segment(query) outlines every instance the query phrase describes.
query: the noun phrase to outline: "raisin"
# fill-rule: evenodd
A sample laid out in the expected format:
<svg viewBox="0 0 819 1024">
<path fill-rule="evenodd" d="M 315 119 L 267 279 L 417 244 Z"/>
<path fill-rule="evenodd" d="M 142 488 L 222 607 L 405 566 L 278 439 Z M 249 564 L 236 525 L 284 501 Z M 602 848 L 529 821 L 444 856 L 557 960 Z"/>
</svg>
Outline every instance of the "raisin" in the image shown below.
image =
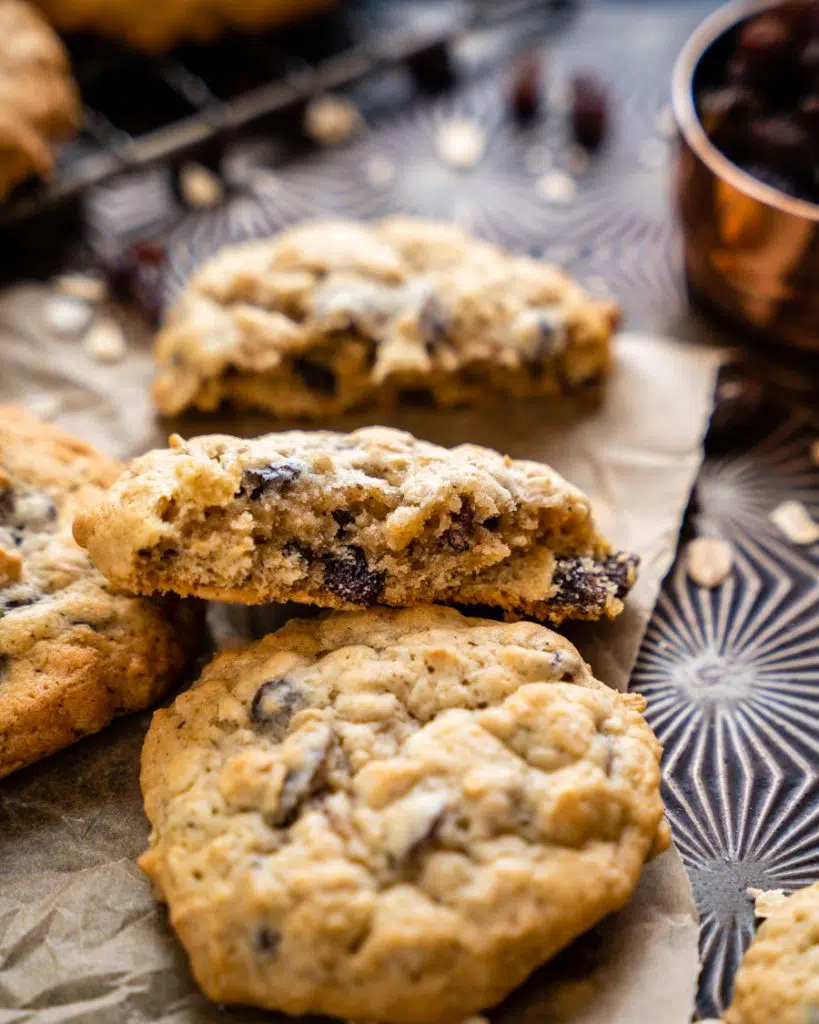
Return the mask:
<svg viewBox="0 0 819 1024">
<path fill-rule="evenodd" d="M 572 100 L 571 121 L 574 140 L 585 148 L 591 150 L 598 149 L 606 137 L 608 126 L 608 104 L 605 90 L 597 78 L 589 74 L 576 74 L 572 81 Z"/>
<path fill-rule="evenodd" d="M 282 548 L 282 553 L 287 557 L 298 556 L 308 564 L 312 563 L 315 558 L 314 552 L 307 546 L 297 541 L 292 540 L 285 543 Z"/>
<path fill-rule="evenodd" d="M 513 115 L 519 124 L 526 124 L 535 120 L 539 114 L 541 98 L 541 65 L 539 57 L 535 54 L 529 54 L 522 59 L 516 70 L 510 97 Z"/>
<path fill-rule="evenodd" d="M 5 488 L 0 491 L 0 526 L 7 525 L 11 522 L 15 509 L 15 498 L 13 488 Z"/>
<path fill-rule="evenodd" d="M 714 397 L 714 404 L 706 442 L 710 454 L 726 451 L 739 446 L 760 435 L 753 429 L 759 424 L 764 431 L 769 428 L 772 414 L 771 399 L 759 376 L 744 362 L 733 362 L 725 365 L 720 369 Z"/>
<path fill-rule="evenodd" d="M 254 939 L 254 945 L 258 952 L 268 955 L 275 955 L 280 945 L 281 937 L 277 931 L 266 926 L 262 926 L 256 931 Z"/>
<path fill-rule="evenodd" d="M 616 585 L 615 597 L 621 600 L 626 597 L 634 584 L 639 563 L 639 557 L 634 555 L 618 554 L 606 558 L 603 564 L 603 571 L 611 582 Z"/>
<path fill-rule="evenodd" d="M 460 510 L 451 516 L 451 524 L 444 535 L 444 539 L 448 546 L 457 552 L 466 552 L 471 546 L 471 542 L 474 536 L 474 530 L 475 518 L 474 509 L 468 498 L 463 498 Z"/>
<path fill-rule="evenodd" d="M 326 366 L 304 359 L 294 359 L 293 367 L 309 389 L 331 397 L 336 395 L 337 388 L 337 379 L 333 370 Z"/>
<path fill-rule="evenodd" d="M 386 572 L 370 570 L 365 553 L 360 547 L 349 547 L 344 557 L 324 556 L 324 582 L 328 589 L 337 596 L 352 604 L 368 606 L 376 603 L 381 595 L 386 577 Z"/>
<path fill-rule="evenodd" d="M 602 562 L 593 562 L 589 559 L 575 556 L 558 557 L 551 585 L 556 594 L 548 601 L 553 604 L 571 605 L 588 612 L 603 610 L 612 597 L 621 599 L 626 596 L 634 582 L 638 560 L 636 556 L 620 554 L 609 557 Z"/>
<path fill-rule="evenodd" d="M 775 15 L 766 15 L 751 20 L 742 27 L 739 34 L 736 53 L 729 65 L 729 75 L 733 80 L 745 83 L 763 84 L 775 76 L 782 57 L 788 53 L 790 38 L 789 28 L 784 20 Z"/>
<path fill-rule="evenodd" d="M 277 678 L 263 683 L 256 692 L 250 705 L 250 719 L 255 726 L 261 727 L 277 741 L 283 740 L 293 715 L 306 705 L 304 698 L 291 682 L 284 678 Z"/>
<path fill-rule="evenodd" d="M 349 511 L 344 509 L 336 509 L 332 514 L 334 520 L 338 526 L 336 537 L 340 539 L 345 535 L 346 529 L 349 526 L 355 521 L 355 515 Z"/>
<path fill-rule="evenodd" d="M 37 591 L 30 587 L 13 585 L 4 591 L 0 591 L 0 618 L 10 612 L 33 605 L 40 600 L 41 594 Z"/>
<path fill-rule="evenodd" d="M 399 401 L 405 405 L 409 405 L 420 408 L 434 408 L 436 404 L 432 392 L 426 388 L 412 388 L 410 389 L 401 389 L 399 393 Z"/>
<path fill-rule="evenodd" d="M 750 141 L 755 150 L 760 154 L 764 153 L 766 161 L 782 170 L 797 171 L 810 160 L 810 137 L 807 131 L 792 118 L 783 116 L 754 120 L 750 126 Z"/>
<path fill-rule="evenodd" d="M 164 245 L 143 241 L 100 261 L 100 269 L 104 275 L 113 296 L 121 300 L 134 302 L 151 324 L 157 325 L 162 313 L 166 252 Z"/>
<path fill-rule="evenodd" d="M 247 469 L 243 472 L 238 495 L 256 500 L 266 493 L 274 493 L 283 494 L 289 491 L 295 481 L 303 473 L 303 466 L 295 462 L 283 462 L 281 463 Z"/>
</svg>

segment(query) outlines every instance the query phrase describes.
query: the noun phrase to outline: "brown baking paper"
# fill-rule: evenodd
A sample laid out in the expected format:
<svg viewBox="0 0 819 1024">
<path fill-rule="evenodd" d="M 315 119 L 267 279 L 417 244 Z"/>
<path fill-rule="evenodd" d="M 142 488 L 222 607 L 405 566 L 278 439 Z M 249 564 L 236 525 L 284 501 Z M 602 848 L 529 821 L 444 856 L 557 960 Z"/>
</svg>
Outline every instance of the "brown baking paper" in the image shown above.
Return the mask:
<svg viewBox="0 0 819 1024">
<path fill-rule="evenodd" d="M 138 786 L 138 754 L 150 715 L 127 719 L 43 763 L 0 782 L 0 1024 L 83 1022 L 87 1024 L 242 1024 L 272 1020 L 272 1013 L 212 1006 L 197 991 L 165 917 L 134 861 L 148 839 Z M 618 544 L 642 555 L 642 572 L 625 614 L 615 623 L 570 631 L 600 679 L 624 690 L 663 577 L 673 558 L 681 517 L 698 468 L 719 353 L 627 333 L 618 341 L 616 367 L 603 408 L 579 418 L 547 418 L 542 406 L 512 402 L 491 412 L 402 411 L 389 422 L 444 445 L 470 441 L 492 446 L 515 456 L 547 460 L 593 497 L 602 529 Z M 697 929 L 690 887 L 677 855 L 672 850 L 649 865 L 630 904 L 573 945 L 490 1014 L 493 1022 L 552 1024 L 684 1024 L 690 1020 L 697 973 Z M 148 335 L 134 326 L 125 360 L 106 366 L 86 356 L 78 339 L 57 338 L 45 325 L 46 288 L 20 287 L 0 298 L 0 401 L 16 400 L 123 459 L 165 442 L 168 427 L 155 421 L 146 392 L 151 373 Z M 272 627 L 281 611 L 220 608 L 211 609 L 217 645 Z M 188 434 L 214 429 L 250 435 L 266 428 L 263 418 L 179 421 L 172 426 Z M 368 422 L 365 414 L 337 422 L 346 429 Z"/>
</svg>

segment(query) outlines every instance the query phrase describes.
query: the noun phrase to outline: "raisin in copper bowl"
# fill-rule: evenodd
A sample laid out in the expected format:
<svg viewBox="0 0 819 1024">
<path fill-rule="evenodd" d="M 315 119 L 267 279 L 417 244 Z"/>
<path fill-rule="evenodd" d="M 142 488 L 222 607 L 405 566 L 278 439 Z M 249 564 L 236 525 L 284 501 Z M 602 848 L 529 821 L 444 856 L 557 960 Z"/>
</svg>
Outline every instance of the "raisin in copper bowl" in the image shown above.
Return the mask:
<svg viewBox="0 0 819 1024">
<path fill-rule="evenodd" d="M 767 0 L 739 0 L 717 11 L 694 32 L 682 51 L 673 75 L 673 105 L 681 137 L 677 185 L 685 248 L 686 270 L 692 293 L 715 310 L 768 339 L 819 353 L 819 0 L 782 4 Z"/>
</svg>

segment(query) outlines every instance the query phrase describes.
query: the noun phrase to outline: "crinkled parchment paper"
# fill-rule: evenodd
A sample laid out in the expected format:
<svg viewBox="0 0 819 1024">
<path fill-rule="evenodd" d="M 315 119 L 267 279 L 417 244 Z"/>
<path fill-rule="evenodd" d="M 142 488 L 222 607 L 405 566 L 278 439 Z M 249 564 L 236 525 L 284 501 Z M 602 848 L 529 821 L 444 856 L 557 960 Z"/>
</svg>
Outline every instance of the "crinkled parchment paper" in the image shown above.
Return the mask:
<svg viewBox="0 0 819 1024">
<path fill-rule="evenodd" d="M 217 1008 L 199 996 L 165 920 L 135 862 L 148 837 L 138 787 L 138 756 L 149 714 L 123 721 L 43 763 L 0 782 L 0 1024 L 78 1022 L 85 1024 L 244 1024 L 272 1020 L 271 1013 Z M 547 460 L 593 496 L 604 532 L 643 557 L 642 575 L 624 614 L 615 624 L 571 630 L 597 675 L 615 687 L 625 687 L 662 579 L 672 560 L 681 517 L 697 470 L 719 355 L 668 341 L 626 334 L 619 342 L 617 366 L 604 408 L 579 420 L 549 423 L 541 407 L 511 402 L 502 410 L 445 414 L 413 410 L 396 415 L 391 422 L 441 444 L 475 441 L 514 455 Z M 685 1024 L 690 1020 L 697 970 L 697 931 L 689 884 L 677 856 L 672 851 L 649 865 L 632 902 L 571 947 L 491 1014 L 492 1021 L 549 1024 Z M 44 289 L 20 287 L 0 298 L 0 401 L 18 400 L 123 459 L 164 442 L 169 426 L 156 423 L 146 394 L 151 371 L 147 338 L 135 325 L 126 360 L 107 366 L 87 358 L 77 340 L 58 339 L 45 328 L 42 312 Z M 240 420 L 190 420 L 172 424 L 185 435 L 215 429 L 250 434 L 264 431 L 265 421 L 244 417 Z M 258 632 L 275 621 L 271 611 L 233 611 L 222 619 L 230 631 Z M 363 415 L 337 423 L 347 429 L 367 421 Z"/>
</svg>

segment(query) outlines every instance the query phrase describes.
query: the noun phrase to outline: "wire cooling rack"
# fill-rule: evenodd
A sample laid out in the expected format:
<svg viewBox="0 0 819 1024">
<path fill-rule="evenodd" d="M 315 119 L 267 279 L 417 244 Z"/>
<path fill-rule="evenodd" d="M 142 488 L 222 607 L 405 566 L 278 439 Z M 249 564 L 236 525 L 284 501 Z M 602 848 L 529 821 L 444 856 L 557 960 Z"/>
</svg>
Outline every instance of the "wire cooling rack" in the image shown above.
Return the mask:
<svg viewBox="0 0 819 1024">
<path fill-rule="evenodd" d="M 450 45 L 465 33 L 535 18 L 542 32 L 574 6 L 573 0 L 474 0 L 470 3 L 411 3 L 388 6 L 388 14 L 373 0 L 344 3 L 291 29 L 251 35 L 233 34 L 211 45 L 182 46 L 165 55 L 142 55 L 97 38 L 71 37 L 66 40 L 83 100 L 84 122 L 81 134 L 62 150 L 57 175 L 49 182 L 28 182 L 0 207 L 0 225 L 14 223 L 75 198 L 116 175 L 163 163 L 171 166 L 192 156 L 214 159 L 223 141 L 245 129 L 296 123 L 304 104 L 313 96 L 345 88 L 391 65 L 404 64 L 421 87 L 446 85 Z"/>
</svg>

